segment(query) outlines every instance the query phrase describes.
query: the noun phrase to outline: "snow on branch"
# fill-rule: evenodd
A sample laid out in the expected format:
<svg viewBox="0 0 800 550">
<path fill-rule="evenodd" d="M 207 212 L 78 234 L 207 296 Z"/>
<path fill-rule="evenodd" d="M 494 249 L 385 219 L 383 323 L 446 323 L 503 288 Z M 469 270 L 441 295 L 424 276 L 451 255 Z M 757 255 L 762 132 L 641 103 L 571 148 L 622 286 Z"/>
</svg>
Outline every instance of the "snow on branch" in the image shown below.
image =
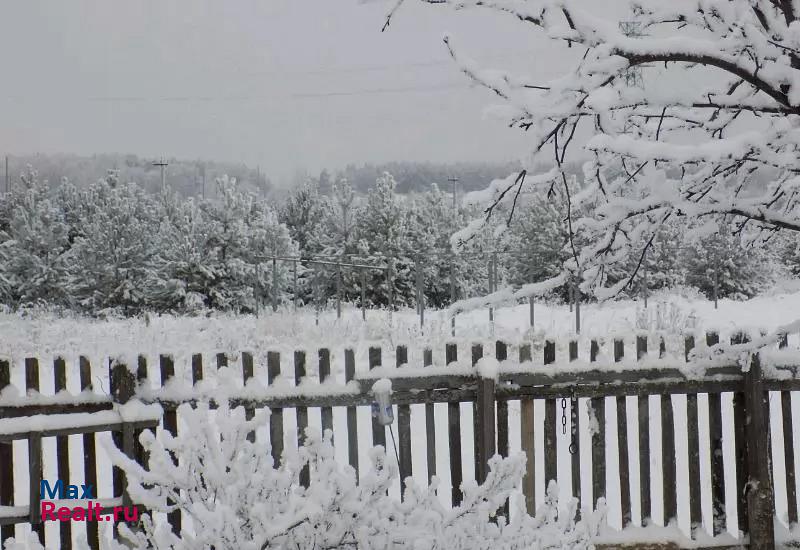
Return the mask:
<svg viewBox="0 0 800 550">
<path fill-rule="evenodd" d="M 579 275 L 581 291 L 602 298 L 610 298 L 634 284 L 655 237 L 667 223 L 686 229 L 688 239 L 707 237 L 709 227 L 731 227 L 749 246 L 766 246 L 776 231 L 800 231 L 800 12 L 793 3 L 764 0 L 732 0 L 727 2 L 636 0 L 624 14 L 591 13 L 573 0 L 423 0 L 457 9 L 479 8 L 507 14 L 549 39 L 554 47 L 579 48 L 562 74 L 543 82 L 534 75 L 513 75 L 484 67 L 470 58 L 449 34 L 443 39 L 451 56 L 470 80 L 494 93 L 512 127 L 524 130 L 531 139 L 531 156 L 524 170 L 469 196 L 483 205 L 484 216 L 453 236 L 455 247 L 483 232 L 498 232 L 511 222 L 521 193 L 543 193 L 552 199 L 554 188 L 560 188 L 567 203 L 563 220 L 568 229 L 566 260 L 560 282 Z M 490 297 L 460 302 L 453 311 L 498 304 L 538 292 L 538 287 L 517 291 L 499 291 Z M 574 184 L 566 180 L 564 162 L 583 162 L 583 177 Z"/>
<path fill-rule="evenodd" d="M 379 446 L 369 451 L 370 462 L 357 477 L 353 468 L 337 463 L 330 430 L 322 436 L 308 428 L 304 444 L 296 450 L 286 450 L 279 465 L 273 463 L 270 447 L 257 433 L 268 431 L 268 412 L 260 410 L 248 421 L 242 408 L 232 409 L 223 401 L 213 415 L 208 403 L 201 402 L 194 408 L 185 404 L 179 411 L 187 427 L 174 436 L 163 430 L 143 432 L 140 440 L 150 459 L 146 470 L 110 444 L 106 445 L 113 463 L 126 470 L 131 498 L 154 512 L 169 512 L 179 508 L 190 517 L 193 528 L 174 535 L 166 522 L 155 522 L 150 514 L 143 515 L 140 530 L 134 532 L 121 523 L 120 532 L 132 547 L 165 550 L 214 547 L 259 550 L 283 548 L 326 549 L 350 547 L 435 549 L 484 548 L 515 549 L 532 548 L 588 548 L 604 511 L 589 515 L 579 522 L 574 521 L 575 504 L 565 513 L 559 511 L 556 488 L 552 488 L 550 498 L 535 519 L 522 512 L 514 523 L 502 518 L 493 519 L 512 492 L 520 487 L 525 470 L 525 456 L 519 453 L 507 458 L 496 456 L 490 460 L 490 470 L 484 483 L 464 482 L 462 504 L 451 509 L 443 506 L 436 492 L 439 482 L 435 477 L 428 488 L 408 480 L 404 501 L 387 495 L 398 472 L 398 464 Z M 300 482 L 300 471 L 307 467 L 311 480 L 305 488 Z M 174 467 L 175 457 L 182 467 Z"/>
</svg>

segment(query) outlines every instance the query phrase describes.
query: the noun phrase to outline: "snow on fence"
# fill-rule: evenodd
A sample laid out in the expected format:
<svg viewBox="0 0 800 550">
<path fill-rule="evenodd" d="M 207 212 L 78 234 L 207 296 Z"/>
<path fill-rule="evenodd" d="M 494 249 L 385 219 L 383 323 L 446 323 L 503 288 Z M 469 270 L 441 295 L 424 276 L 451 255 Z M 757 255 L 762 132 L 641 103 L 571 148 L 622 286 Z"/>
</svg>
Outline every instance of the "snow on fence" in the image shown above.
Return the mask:
<svg viewBox="0 0 800 550">
<path fill-rule="evenodd" d="M 386 428 L 372 419 L 368 439 L 357 418 L 371 403 L 370 389 L 375 381 L 386 376 L 392 380 L 392 401 L 397 406 L 398 458 L 401 479 L 415 476 L 429 479 L 438 472 L 449 480 L 449 501 L 462 501 L 461 482 L 472 478 L 485 479 L 489 457 L 520 449 L 530 456 L 521 496 L 528 513 L 535 513 L 542 481 L 556 480 L 587 509 L 603 496 L 620 517 L 619 526 L 633 532 L 639 524 L 677 524 L 680 516 L 687 517 L 694 544 L 737 526 L 754 547 L 774 541 L 775 487 L 779 488 L 790 526 L 797 525 L 798 513 L 795 473 L 796 438 L 791 393 L 800 388 L 796 365 L 788 361 L 762 368 L 758 354 L 752 356 L 747 369 L 727 363 L 698 369 L 690 357 L 696 338 L 686 336 L 681 361 L 666 353 L 664 338 L 636 336 L 634 352 L 626 355 L 624 340 L 613 340 L 607 362 L 597 339 L 589 341 L 588 358 L 580 358 L 578 341 L 565 345 L 566 357 L 557 362 L 555 341 L 544 341 L 541 362 L 533 359 L 534 345 L 524 342 L 514 346 L 500 341 L 461 348 L 452 342 L 444 347 L 444 365 L 434 366 L 434 349 L 419 350 L 422 366 L 408 366 L 409 347 L 394 347 L 394 367 L 387 366 L 382 348 L 370 347 L 364 371 L 357 371 L 354 350 L 344 349 L 344 381 L 332 369 L 332 350 L 320 348 L 312 365 L 306 352 L 267 352 L 264 363 L 243 351 L 235 373 L 230 356 L 219 352 L 212 361 L 193 353 L 187 373 L 177 373 L 172 355 L 158 355 L 157 368 L 142 354 L 130 368 L 118 359 L 108 359 L 108 373 L 103 373 L 85 357 L 79 357 L 71 382 L 80 381 L 80 393 L 67 392 L 67 362 L 61 357 L 53 359 L 53 396 L 40 395 L 40 360 L 27 357 L 16 370 L 9 361 L 0 360 L 0 532 L 3 542 L 15 534 L 15 524 L 28 523 L 44 542 L 46 531 L 38 512 L 40 479 L 82 480 L 103 491 L 104 481 L 97 470 L 110 471 L 95 443 L 101 432 L 111 432 L 115 443 L 129 456 L 146 461 L 136 434 L 157 425 L 175 434 L 179 428 L 178 404 L 225 395 L 249 412 L 268 406 L 271 411 L 268 434 L 274 460 L 280 461 L 287 441 L 297 441 L 287 417 L 293 415 L 298 434 L 310 426 L 334 431 L 334 441 L 346 449 L 346 460 L 358 472 L 360 454 L 370 445 L 386 445 Z M 85 529 L 90 548 L 99 548 L 98 522 L 60 523 L 47 538 L 48 547 L 73 548 L 73 539 Z M 114 467 L 104 505 L 129 504 L 123 473 Z M 45 475 L 43 441 L 55 438 L 54 475 Z M 235 388 L 222 393 L 212 380 L 216 372 Z M 23 380 L 28 396 L 15 395 L 12 379 Z M 27 464 L 20 460 L 11 443 L 27 446 Z M 176 532 L 182 527 L 180 511 L 167 517 Z M 110 383 L 110 395 L 97 395 L 106 375 Z M 705 334 L 707 347 L 720 342 L 717 333 Z M 440 423 L 434 407 L 446 407 L 446 423 Z M 658 360 L 648 350 L 648 340 L 658 346 Z M 29 501 L 20 507 L 15 501 L 28 491 Z M 318 422 L 309 422 L 309 410 L 319 411 Z M 299 482 L 309 484 L 308 472 L 301 472 Z M 424 465 L 425 472 L 412 471 L 412 464 Z M 702 504 L 710 493 L 710 513 Z M 563 443 L 569 423 L 568 452 Z M 81 461 L 82 474 L 70 471 Z"/>
</svg>

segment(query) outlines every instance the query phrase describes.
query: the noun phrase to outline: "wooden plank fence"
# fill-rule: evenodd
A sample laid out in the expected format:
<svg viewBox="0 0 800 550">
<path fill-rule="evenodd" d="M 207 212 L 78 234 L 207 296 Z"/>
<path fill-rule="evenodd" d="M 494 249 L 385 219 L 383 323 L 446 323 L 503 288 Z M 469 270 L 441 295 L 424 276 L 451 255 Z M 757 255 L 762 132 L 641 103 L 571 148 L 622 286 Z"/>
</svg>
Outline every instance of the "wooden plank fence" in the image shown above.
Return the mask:
<svg viewBox="0 0 800 550">
<path fill-rule="evenodd" d="M 736 365 L 712 366 L 700 376 L 686 376 L 695 338 L 686 336 L 681 359 L 670 364 L 663 338 L 656 342 L 663 365 L 636 365 L 638 361 L 652 361 L 646 335 L 631 341 L 589 342 L 584 356 L 577 342 L 568 342 L 566 361 L 558 362 L 556 341 L 546 340 L 539 350 L 541 362 L 535 360 L 533 343 L 445 344 L 445 367 L 457 363 L 452 374 L 440 369 L 425 377 L 425 369 L 433 369 L 435 350 L 426 349 L 410 354 L 408 346 L 395 346 L 392 373 L 380 347 L 368 348 L 363 369 L 357 369 L 356 353 L 351 349 L 343 350 L 343 372 L 334 371 L 335 355 L 325 348 L 310 356 L 301 350 L 289 355 L 269 351 L 263 364 L 248 351 L 238 355 L 243 385 L 265 374 L 266 388 L 257 398 L 250 393 L 232 399 L 232 406 L 244 406 L 248 418 L 259 408 L 270 407 L 269 435 L 274 462 L 280 463 L 285 445 L 284 410 L 295 409 L 299 444 L 309 423 L 309 409 L 319 409 L 322 430 L 334 430 L 333 409 L 342 406 L 346 433 L 334 433 L 336 443 L 346 445 L 349 464 L 358 472 L 359 443 L 357 411 L 371 404 L 370 388 L 377 378 L 392 376 L 401 479 L 412 475 L 412 456 L 424 457 L 427 480 L 438 472 L 434 404 L 446 404 L 451 502 L 456 507 L 462 501 L 464 427 L 461 404 L 472 404 L 473 445 L 476 481 L 486 479 L 488 459 L 496 453 L 506 456 L 510 453 L 510 409 L 519 411 L 519 448 L 529 456 L 521 494 L 529 514 L 537 510 L 537 477 L 569 487 L 585 512 L 606 495 L 610 479 L 620 489 L 620 498 L 608 500 L 619 512 L 622 526 L 653 523 L 666 525 L 677 521 L 678 507 L 676 449 L 687 448 L 689 521 L 693 535 L 703 529 L 701 469 L 710 472 L 711 535 L 718 535 L 736 523 L 753 548 L 773 548 L 775 503 L 770 427 L 782 430 L 785 497 L 789 524 L 797 524 L 796 451 L 791 394 L 800 390 L 799 366 L 782 368 L 788 376 L 766 377 L 757 354 L 745 370 Z M 111 396 L 86 399 L 86 394 L 49 404 L 31 398 L 31 404 L 0 402 L 0 534 L 3 542 L 15 534 L 15 525 L 27 523 L 49 547 L 73 548 L 73 524 L 61 523 L 58 540 L 46 540 L 39 512 L 39 483 L 43 476 L 42 443 L 55 436 L 57 478 L 70 479 L 70 434 L 82 434 L 84 481 L 97 486 L 98 469 L 95 434 L 110 431 L 123 452 L 145 464 L 147 459 L 136 439 L 141 430 L 155 427 L 156 421 L 120 422 L 67 428 L 15 431 L 2 428 L 5 420 L 26 417 L 107 411 L 135 397 L 163 406 L 162 428 L 177 434 L 179 401 L 158 390 L 179 374 L 171 355 L 159 355 L 160 381 L 148 380 L 147 357 L 139 356 L 135 371 L 118 362 L 108 361 Z M 504 366 L 497 379 L 481 378 L 458 358 L 466 355 L 473 367 L 490 351 Z M 425 450 L 412 446 L 411 405 L 424 404 Z M 735 518 L 726 516 L 725 467 L 732 457 L 735 474 Z M 14 471 L 28 468 L 30 500 L 21 506 L 15 504 Z M 27 390 L 39 390 L 40 358 L 24 359 L 24 383 Z M 193 354 L 190 367 L 191 385 L 200 384 L 208 374 L 203 354 Z M 65 391 L 69 371 L 63 358 L 54 358 L 54 391 Z M 569 470 L 559 475 L 558 432 L 570 440 Z M 93 390 L 90 359 L 80 357 L 77 372 L 82 390 Z M 113 496 L 130 504 L 122 471 L 113 471 Z M 0 390 L 12 384 L 13 365 L 0 359 Z M 27 442 L 28 464 L 14 463 L 13 441 Z M 386 445 L 385 427 L 372 420 L 370 443 Z M 728 393 L 733 395 L 733 430 L 725 431 L 723 422 Z M 89 547 L 99 548 L 97 523 L 85 522 Z M 769 392 L 778 392 L 780 418 L 770 421 Z M 676 407 L 685 407 L 686 433 L 676 431 Z M 332 392 L 304 392 L 302 387 L 315 382 L 331 386 Z M 271 391 L 278 379 L 290 379 L 299 388 Z M 222 352 L 215 357 L 216 369 L 235 366 Z M 182 528 L 180 510 L 167 517 L 176 533 Z M 707 440 L 700 439 L 700 417 L 708 417 Z M 607 458 L 614 448 L 618 459 L 616 472 L 608 468 Z M 655 433 L 660 437 L 661 456 L 652 462 Z M 723 453 L 723 442 L 733 438 L 735 457 Z M 661 503 L 656 503 L 653 485 L 661 477 Z M 601 363 L 601 350 L 608 346 L 613 363 Z M 638 470 L 639 490 L 634 494 L 629 479 Z M 591 448 L 580 447 L 581 433 L 590 434 Z M 709 333 L 704 340 L 709 347 L 719 342 L 719 336 Z M 543 457 L 543 471 L 537 471 L 537 450 Z M 309 484 L 308 471 L 303 471 L 298 482 Z M 584 360 L 582 368 L 572 369 L 568 363 Z M 638 458 L 628 453 L 631 445 L 638 448 Z M 633 508 L 641 510 L 639 521 L 634 521 Z M 616 429 L 610 430 L 610 417 L 616 417 Z M 783 337 L 779 347 L 788 347 L 788 338 Z M 410 355 L 421 369 L 408 364 Z M 544 444 L 539 450 L 537 429 Z M 138 391 L 137 383 L 151 389 Z M 499 512 L 508 515 L 508 504 Z M 731 342 L 745 342 L 740 335 Z"/>
</svg>

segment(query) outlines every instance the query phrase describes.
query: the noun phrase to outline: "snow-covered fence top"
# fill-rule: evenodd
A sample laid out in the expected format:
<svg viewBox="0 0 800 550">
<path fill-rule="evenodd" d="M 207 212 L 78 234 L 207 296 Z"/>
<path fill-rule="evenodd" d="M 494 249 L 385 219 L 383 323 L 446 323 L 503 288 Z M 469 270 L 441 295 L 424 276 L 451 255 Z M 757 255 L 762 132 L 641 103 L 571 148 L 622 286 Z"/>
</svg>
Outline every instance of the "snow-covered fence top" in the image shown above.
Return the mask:
<svg viewBox="0 0 800 550">
<path fill-rule="evenodd" d="M 756 537 L 773 536 L 753 529 L 774 515 L 772 481 L 781 489 L 783 511 L 779 515 L 791 523 L 798 522 L 791 390 L 800 389 L 795 335 L 779 339 L 778 349 L 754 353 L 753 342 L 741 334 L 722 347 L 716 334 L 709 332 L 701 342 L 687 335 L 678 353 L 668 353 L 665 339 L 642 336 L 629 343 L 622 339 L 556 342 L 447 343 L 440 349 L 389 348 L 371 347 L 363 355 L 351 349 L 307 351 L 227 354 L 143 355 L 133 358 L 104 358 L 101 363 L 81 357 L 73 364 L 58 356 L 51 369 L 40 370 L 40 357 L 16 363 L 0 360 L 0 439 L 27 439 L 29 447 L 28 475 L 31 485 L 31 505 L 35 505 L 34 486 L 42 477 L 41 437 L 57 436 L 56 473 L 49 478 L 69 479 L 70 449 L 77 450 L 66 434 L 83 434 L 84 479 L 98 484 L 95 432 L 113 431 L 117 445 L 130 455 L 144 461 L 135 433 L 160 419 L 164 429 L 177 434 L 181 404 L 226 399 L 252 413 L 259 408 L 270 407 L 268 438 L 276 463 L 295 446 L 307 428 L 329 430 L 356 472 L 370 445 L 387 445 L 386 427 L 366 416 L 374 385 L 390 386 L 398 433 L 398 460 L 401 477 L 441 478 L 440 493 L 457 505 L 462 499 L 461 482 L 485 479 L 489 457 L 521 448 L 530 458 L 522 489 L 523 506 L 532 513 L 543 500 L 543 482 L 557 479 L 585 508 L 605 497 L 620 527 L 631 529 L 637 523 L 678 522 L 678 509 L 688 509 L 687 535 L 696 539 L 705 523 L 719 543 L 726 529 Z M 15 506 L 14 454 L 9 444 L 0 444 L 0 527 L 4 540 L 14 534 L 14 523 L 31 521 L 41 538 L 45 533 L 32 507 Z M 782 433 L 783 461 L 767 460 L 769 436 Z M 110 495 L 125 500 L 125 481 L 115 469 Z M 765 415 L 768 392 L 778 391 L 779 414 Z M 727 516 L 725 483 L 733 484 L 736 514 Z M 86 524 L 89 546 L 99 545 L 97 525 Z M 61 546 L 70 548 L 72 526 L 62 529 Z M 711 511 L 701 509 L 701 492 L 713 495 Z M 630 468 L 639 467 L 639 489 L 631 485 Z M 180 511 L 168 517 L 176 532 L 181 526 Z M 685 452 L 687 469 L 678 468 L 676 454 Z M 661 495 L 650 490 L 654 479 L 661 478 Z M 661 454 L 654 462 L 661 469 L 651 471 L 650 452 Z M 298 483 L 309 484 L 308 471 L 300 471 Z M 723 449 L 722 441 L 735 441 L 734 451 Z M 746 489 L 760 492 L 761 499 L 749 498 Z M 779 477 L 771 468 L 772 462 L 782 464 Z M 639 451 L 630 456 L 628 438 Z M 677 486 L 689 488 L 680 498 Z M 537 471 L 537 451 L 543 459 Z M 636 406 L 626 398 L 636 395 Z"/>
</svg>

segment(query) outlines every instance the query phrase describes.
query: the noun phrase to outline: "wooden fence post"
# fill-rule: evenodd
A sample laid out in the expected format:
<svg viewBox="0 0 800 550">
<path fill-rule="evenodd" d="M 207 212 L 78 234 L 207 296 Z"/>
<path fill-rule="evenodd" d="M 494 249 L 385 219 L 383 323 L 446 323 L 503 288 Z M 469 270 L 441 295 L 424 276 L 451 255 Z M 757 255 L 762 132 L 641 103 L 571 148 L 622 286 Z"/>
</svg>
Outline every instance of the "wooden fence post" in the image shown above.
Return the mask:
<svg viewBox="0 0 800 550">
<path fill-rule="evenodd" d="M 748 490 L 749 468 L 747 453 L 747 408 L 745 392 L 734 392 L 733 397 L 733 427 L 735 446 L 736 497 L 737 522 L 739 531 L 746 534 L 750 523 L 748 516 L 748 503 L 746 494 Z M 749 341 L 749 337 L 744 333 L 740 332 L 731 336 L 731 344 L 743 344 Z"/>
<path fill-rule="evenodd" d="M 5 506 L 13 506 L 14 502 L 13 473 L 14 466 L 12 442 L 0 443 L 0 464 L 4 464 L 0 471 L 0 505 Z M 0 391 L 10 384 L 10 362 L 6 360 L 0 360 Z M 3 525 L 0 529 L 0 547 L 4 546 L 6 540 L 14 537 L 15 529 L 13 525 Z"/>
<path fill-rule="evenodd" d="M 448 439 L 450 460 L 451 482 L 451 497 L 453 506 L 457 506 L 461 504 L 463 496 L 461 489 L 461 484 L 463 480 L 463 475 L 461 461 L 461 434 L 460 421 L 461 417 L 459 401 L 449 401 L 448 404 Z M 457 347 L 455 343 L 446 344 L 445 352 L 446 356 L 445 360 L 446 366 L 457 360 Z"/>
<path fill-rule="evenodd" d="M 639 451 L 640 506 L 641 516 L 641 525 L 645 526 L 650 523 L 652 516 L 650 459 L 650 396 L 640 395 L 637 400 L 639 431 L 638 437 Z M 646 336 L 637 336 L 636 342 L 637 354 L 637 360 L 641 360 L 648 355 L 648 341 Z"/>
<path fill-rule="evenodd" d="M 40 514 L 40 483 L 43 478 L 42 461 L 42 441 L 41 434 L 31 433 L 28 439 L 29 467 L 30 520 L 32 532 L 35 533 L 43 546 L 47 545 L 44 527 Z M 38 358 L 25 358 L 25 383 L 27 391 L 34 390 L 38 392 L 40 388 L 39 383 L 39 371 Z"/>
<path fill-rule="evenodd" d="M 298 448 L 302 446 L 306 440 L 306 431 L 308 427 L 308 408 L 303 406 L 295 407 L 297 423 L 297 438 Z M 294 375 L 295 387 L 299 387 L 306 376 L 306 355 L 304 351 L 295 351 L 293 356 L 294 360 Z M 309 465 L 305 464 L 301 469 L 299 476 L 299 481 L 300 485 L 307 488 L 310 483 L 310 472 Z"/>
<path fill-rule="evenodd" d="M 547 493 L 548 487 L 551 481 L 557 481 L 557 448 L 556 413 L 557 405 L 555 397 L 545 398 L 544 437 L 544 468 L 545 496 Z M 544 345 L 543 356 L 543 361 L 546 366 L 555 363 L 556 357 L 556 349 L 554 341 L 546 340 Z"/>
<path fill-rule="evenodd" d="M 377 418 L 372 417 L 371 421 L 372 427 L 372 446 L 382 446 L 386 449 L 386 435 L 385 426 L 380 423 Z M 370 347 L 368 351 L 368 360 L 369 370 L 382 366 L 382 351 L 380 347 Z"/>
<path fill-rule="evenodd" d="M 775 549 L 774 518 L 774 495 L 771 476 L 771 463 L 769 433 L 770 426 L 769 417 L 769 395 L 764 387 L 759 355 L 755 354 L 752 358 L 749 371 L 744 373 L 744 403 L 746 410 L 746 426 L 747 456 L 749 479 L 747 486 L 747 500 L 750 542 L 750 548 L 754 550 Z"/>
<path fill-rule="evenodd" d="M 110 375 L 110 384 L 112 400 L 116 403 L 125 404 L 134 396 L 136 382 L 134 373 L 122 362 L 110 359 L 109 363 Z M 127 423 L 122 423 L 122 433 L 113 432 L 112 436 L 115 444 L 128 458 L 135 459 L 133 426 Z M 114 467 L 113 483 L 115 497 L 122 496 L 123 506 L 132 506 L 132 501 L 127 490 L 127 481 L 124 471 L 120 468 Z M 114 533 L 116 539 L 119 535 L 115 527 Z M 114 514 L 114 524 L 118 523 Z"/>
<path fill-rule="evenodd" d="M 508 457 L 509 451 L 509 432 L 508 409 L 508 401 L 504 399 L 497 401 L 497 406 L 496 410 L 497 416 L 496 424 L 497 428 L 497 453 L 503 457 Z M 495 357 L 498 362 L 507 360 L 508 345 L 501 341 L 497 341 L 495 347 Z M 500 512 L 505 518 L 509 519 L 509 503 L 507 499 Z"/>
<path fill-rule="evenodd" d="M 325 348 L 318 350 L 318 369 L 320 384 L 324 384 L 329 380 L 331 373 L 330 349 Z M 321 426 L 323 433 L 329 429 L 333 435 L 333 422 L 332 407 L 321 407 Z"/>
<path fill-rule="evenodd" d="M 70 480 L 69 458 L 70 454 L 69 447 L 69 436 L 60 436 L 56 438 L 56 454 L 58 479 L 63 480 Z M 65 361 L 61 356 L 54 359 L 54 389 L 56 394 L 66 390 L 66 365 Z M 71 550 L 72 546 L 72 535 L 71 522 L 59 522 L 60 540 L 60 548 L 63 550 Z"/>
<path fill-rule="evenodd" d="M 399 468 L 400 479 L 401 499 L 404 499 L 406 488 L 406 479 L 412 475 L 412 459 L 411 436 L 410 409 L 410 405 L 406 404 L 397 404 L 398 422 Z M 395 362 L 397 367 L 407 364 L 408 358 L 407 347 L 402 345 L 398 345 L 395 351 Z"/>
<path fill-rule="evenodd" d="M 486 480 L 489 470 L 488 460 L 495 455 L 495 379 L 481 377 L 478 381 L 477 404 L 477 418 L 476 425 L 479 431 L 476 435 L 478 452 L 476 458 L 477 482 L 482 483 Z"/>
<path fill-rule="evenodd" d="M 621 520 L 623 528 L 628 526 L 631 522 L 631 514 L 630 471 L 628 448 L 627 407 L 627 399 L 625 395 L 616 396 L 617 428 L 618 468 L 620 487 L 621 511 Z M 624 341 L 617 338 L 614 342 L 614 362 L 620 362 L 624 357 Z"/>
<path fill-rule="evenodd" d="M 527 456 L 526 472 L 523 478 L 523 492 L 526 510 L 531 515 L 535 514 L 536 506 L 535 489 L 536 485 L 535 480 L 535 413 L 534 400 L 530 398 L 521 398 L 520 403 L 520 409 L 521 449 Z M 519 350 L 519 359 L 520 363 L 531 361 L 531 344 L 523 344 Z"/>
<path fill-rule="evenodd" d="M 355 406 L 346 407 L 346 422 L 348 434 L 348 462 L 354 470 L 358 479 L 359 471 L 358 446 L 357 409 Z M 345 349 L 345 377 L 346 383 L 355 379 L 355 357 L 353 349 Z"/>
<path fill-rule="evenodd" d="M 274 467 L 277 468 L 281 463 L 284 447 L 283 412 L 282 408 L 270 407 L 269 432 L 271 452 Z M 273 386 L 276 379 L 281 375 L 281 357 L 279 352 L 269 351 L 267 355 L 268 386 Z"/>
<path fill-rule="evenodd" d="M 159 366 L 161 377 L 161 387 L 164 387 L 175 375 L 173 356 L 165 355 L 159 355 Z M 165 410 L 162 421 L 164 430 L 170 433 L 173 437 L 177 436 L 178 432 L 177 412 L 175 409 Z M 167 518 L 173 533 L 179 536 L 182 526 L 181 511 L 176 509 L 167 514 Z M 196 354 L 192 360 L 193 380 L 198 368 L 202 376 L 202 362 L 198 364 L 195 360 Z M 177 457 L 173 455 L 173 460 L 178 466 Z"/>
<path fill-rule="evenodd" d="M 96 488 L 98 487 L 97 481 L 96 460 L 96 445 L 95 434 L 90 433 L 82 435 L 83 451 L 84 475 L 85 483 L 89 484 Z M 93 392 L 91 370 L 91 365 L 86 357 L 82 356 L 79 359 L 79 370 L 81 391 Z M 97 522 L 86 522 L 87 542 L 91 550 L 99 550 L 99 535 Z"/>
</svg>

